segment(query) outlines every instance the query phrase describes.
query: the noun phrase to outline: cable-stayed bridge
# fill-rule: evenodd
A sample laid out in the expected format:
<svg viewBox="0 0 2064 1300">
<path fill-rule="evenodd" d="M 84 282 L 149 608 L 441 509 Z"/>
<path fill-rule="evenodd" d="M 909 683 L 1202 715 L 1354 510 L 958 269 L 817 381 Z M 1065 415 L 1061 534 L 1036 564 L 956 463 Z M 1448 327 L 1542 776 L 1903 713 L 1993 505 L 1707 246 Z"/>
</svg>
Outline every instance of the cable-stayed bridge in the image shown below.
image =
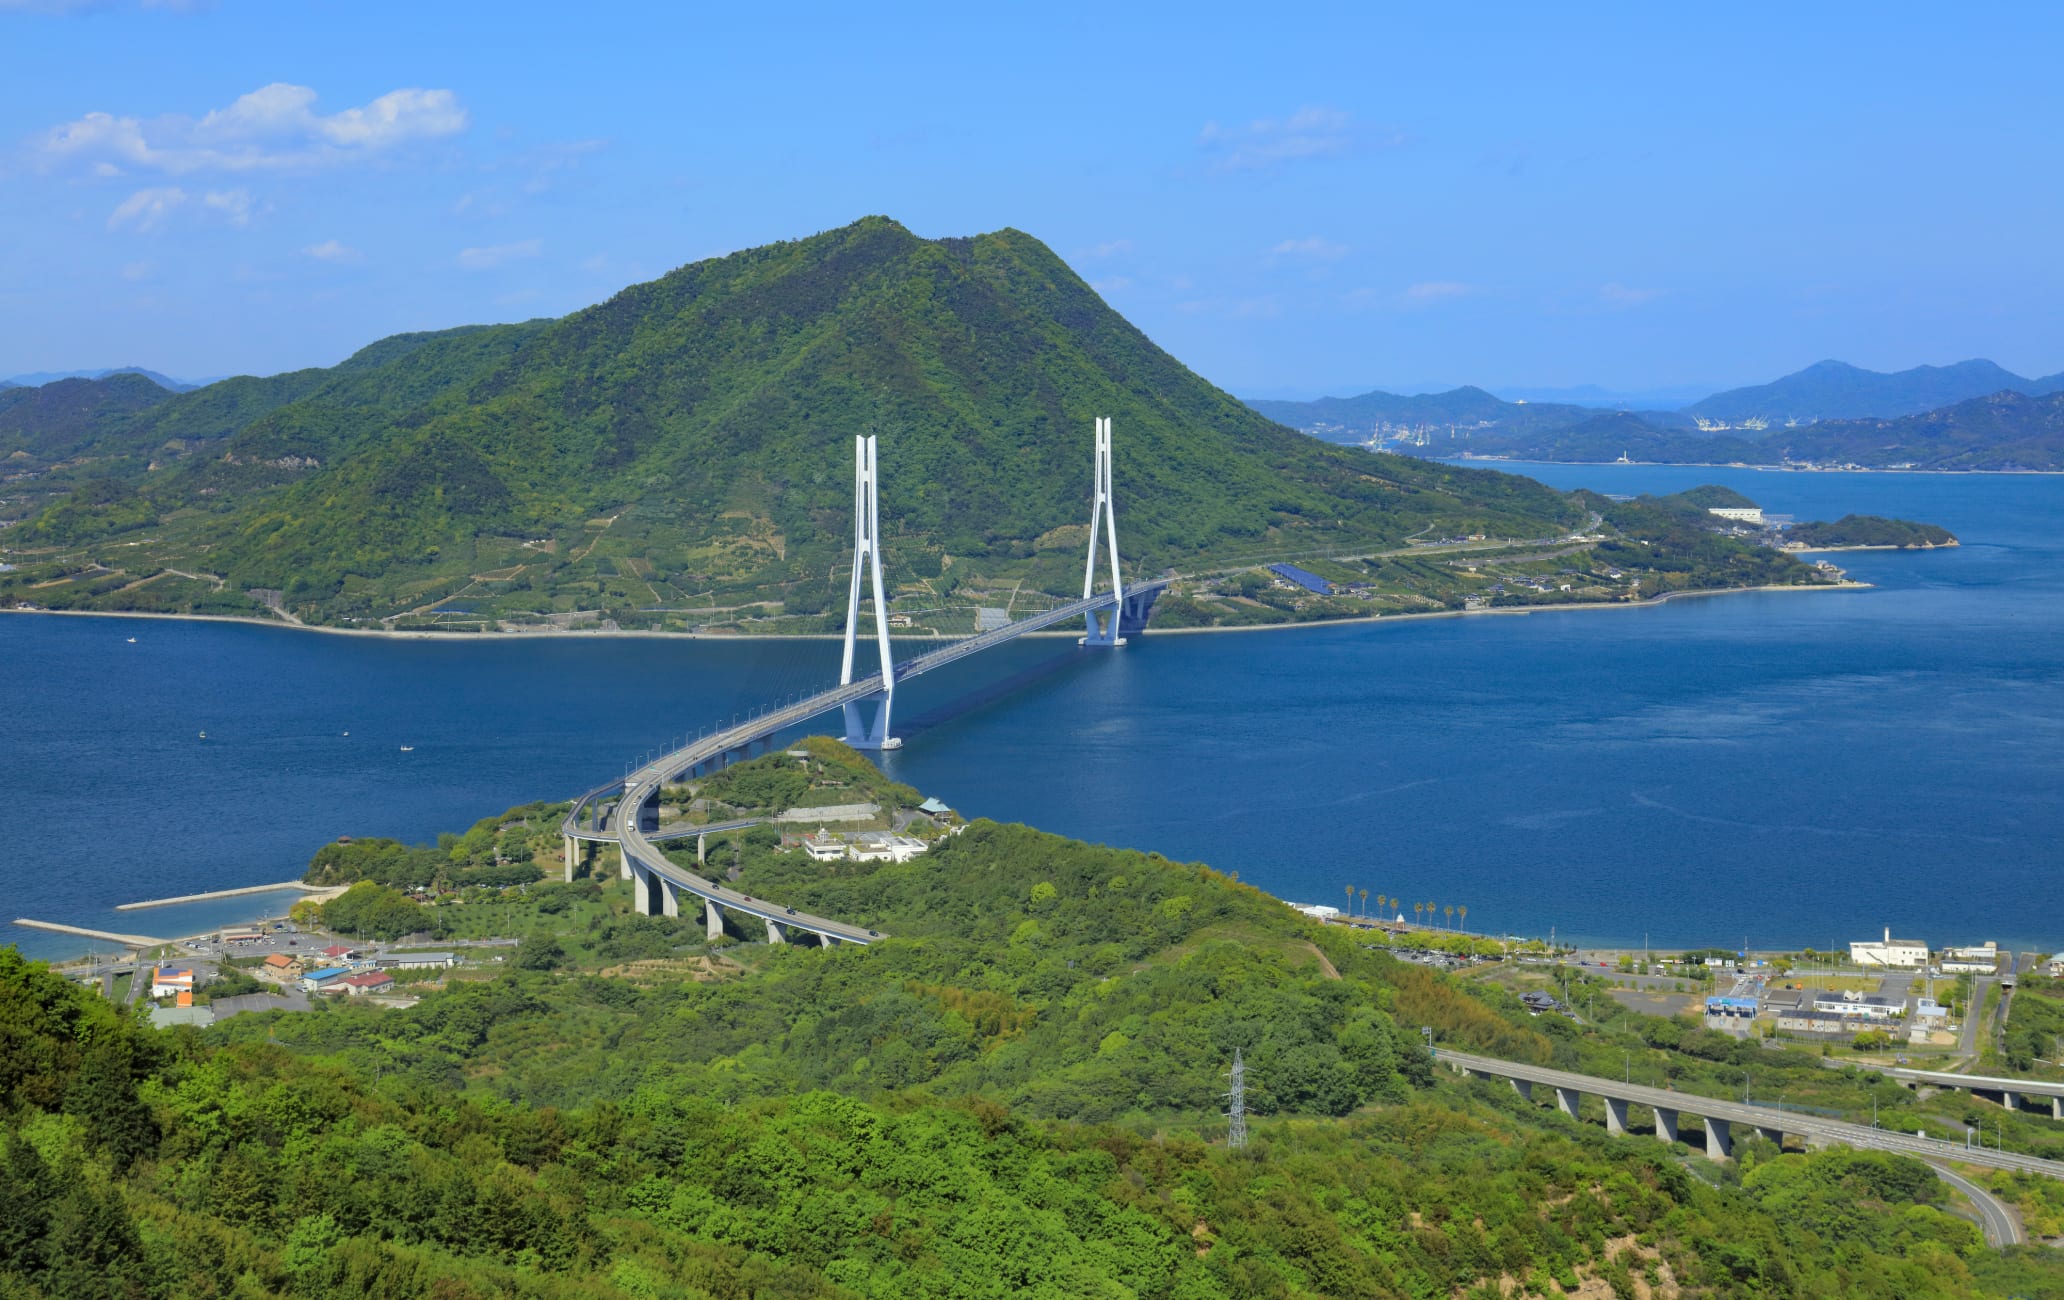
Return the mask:
<svg viewBox="0 0 2064 1300">
<path fill-rule="evenodd" d="M 856 437 L 855 542 L 840 682 L 805 698 L 774 706 L 732 726 L 696 738 L 578 797 L 563 824 L 567 880 L 571 880 L 588 842 L 619 844 L 622 874 L 633 881 L 635 906 L 641 914 L 676 916 L 700 904 L 712 939 L 720 932 L 726 910 L 764 923 L 770 942 L 785 942 L 791 933 L 814 935 L 821 944 L 866 943 L 881 936 L 873 931 L 747 895 L 672 863 L 657 846 L 659 841 L 756 825 L 756 819 L 703 826 L 659 826 L 661 788 L 765 751 L 777 735 L 827 713 L 843 712 L 846 742 L 859 749 L 884 750 L 899 747 L 890 725 L 896 684 L 1016 639 L 1079 618 L 1086 621 L 1081 646 L 1116 649 L 1144 630 L 1153 603 L 1170 579 L 1122 583 L 1114 515 L 1110 420 L 1096 420 L 1091 532 L 1082 597 L 954 642 L 897 664 L 893 658 L 881 570 L 876 439 Z M 871 586 L 879 670 L 856 678 L 855 659 L 863 586 Z M 1106 543 L 1110 585 L 1098 590 L 1098 541 Z"/>
</svg>

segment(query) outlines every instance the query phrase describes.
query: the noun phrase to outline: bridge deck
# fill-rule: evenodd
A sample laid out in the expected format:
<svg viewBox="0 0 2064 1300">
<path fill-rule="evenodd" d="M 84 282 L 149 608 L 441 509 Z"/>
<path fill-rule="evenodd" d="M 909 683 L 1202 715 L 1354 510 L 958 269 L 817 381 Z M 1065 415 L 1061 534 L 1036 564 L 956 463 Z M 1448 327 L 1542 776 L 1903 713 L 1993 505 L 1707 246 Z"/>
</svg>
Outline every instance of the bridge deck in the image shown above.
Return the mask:
<svg viewBox="0 0 2064 1300">
<path fill-rule="evenodd" d="M 692 742 L 642 766 L 623 780 L 599 786 L 577 798 L 561 828 L 569 839 L 617 841 L 627 859 L 696 896 L 733 910 L 790 928 L 861 944 L 882 936 L 875 932 L 811 914 L 790 914 L 786 908 L 724 887 L 670 863 L 652 844 L 666 833 L 641 831 L 636 815 L 624 813 L 641 807 L 670 779 L 701 764 L 739 750 L 812 718 L 881 693 L 886 687 L 879 672 L 863 680 L 832 688 Z M 901 682 L 1024 635 L 1163 588 L 1169 580 L 1159 579 L 1074 601 L 954 643 L 894 666 L 892 681 Z M 621 789 L 607 833 L 581 827 L 580 815 L 589 804 Z M 705 827 L 681 831 L 686 835 L 720 828 Z"/>
<path fill-rule="evenodd" d="M 1571 1072 L 1439 1049 L 1435 1059 L 1464 1070 L 1551 1086 L 1741 1125 L 1796 1134 L 1808 1139 L 1840 1143 L 1859 1148 L 1893 1151 L 1920 1157 L 2064 1178 L 2064 1162 L 1981 1148 L 1968 1148 L 1959 1142 L 1928 1138 L 1776 1108 L 1699 1096 Z"/>
</svg>

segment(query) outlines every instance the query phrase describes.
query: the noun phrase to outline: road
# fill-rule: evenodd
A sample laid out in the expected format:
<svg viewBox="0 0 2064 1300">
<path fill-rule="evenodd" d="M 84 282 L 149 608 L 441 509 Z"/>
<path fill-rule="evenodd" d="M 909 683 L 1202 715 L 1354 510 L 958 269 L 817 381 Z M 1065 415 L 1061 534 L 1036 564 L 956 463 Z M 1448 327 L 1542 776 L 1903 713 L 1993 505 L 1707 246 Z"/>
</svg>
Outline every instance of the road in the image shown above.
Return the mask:
<svg viewBox="0 0 2064 1300">
<path fill-rule="evenodd" d="M 1987 993 L 1993 981 L 1989 978 L 1974 978 L 1959 1045 L 1959 1052 L 1974 1063 L 1979 1057 Z"/>
<path fill-rule="evenodd" d="M 1962 1143 L 1913 1135 L 1771 1107 L 1699 1096 L 1554 1069 L 1455 1052 L 1444 1048 L 1436 1050 L 1437 1060 L 1451 1066 L 1601 1096 L 1611 1096 L 1645 1106 L 1685 1112 L 1696 1116 L 1798 1135 L 1810 1142 L 1837 1143 L 1857 1148 L 1899 1152 L 1929 1160 L 1944 1160 L 2064 1179 L 2064 1162 L 1982 1148 L 1968 1148 Z"/>
<path fill-rule="evenodd" d="M 1964 1195 L 1978 1213 L 1981 1226 L 1988 1244 L 1997 1248 L 2022 1244 L 2026 1239 L 2019 1221 L 2006 1205 L 1984 1188 L 1933 1160 L 1927 1161 L 1940 1179 Z"/>
</svg>

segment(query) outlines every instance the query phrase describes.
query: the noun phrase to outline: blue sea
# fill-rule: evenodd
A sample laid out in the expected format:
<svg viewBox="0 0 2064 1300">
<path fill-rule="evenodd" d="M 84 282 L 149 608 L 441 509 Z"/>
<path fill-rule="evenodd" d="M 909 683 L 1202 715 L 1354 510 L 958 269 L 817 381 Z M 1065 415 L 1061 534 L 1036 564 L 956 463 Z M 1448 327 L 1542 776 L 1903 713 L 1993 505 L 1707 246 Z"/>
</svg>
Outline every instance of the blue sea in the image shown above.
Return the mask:
<svg viewBox="0 0 2064 1300">
<path fill-rule="evenodd" d="M 1870 591 L 1740 594 L 1628 608 L 1142 638 L 1120 652 L 1079 651 L 1068 638 L 1029 639 L 908 684 L 899 694 L 894 774 L 964 811 L 1211 864 L 1291 900 L 1344 904 L 1346 888 L 1467 909 L 1469 930 L 1664 945 L 1835 946 L 1891 928 L 1936 943 L 1989 940 L 2048 951 L 2064 945 L 2064 478 L 1513 465 L 1554 485 L 1632 494 L 1720 481 L 1800 520 L 1869 512 L 1942 523 L 1964 539 L 1958 550 L 1835 555 Z M 426 840 L 518 803 L 570 796 L 692 730 L 832 681 L 838 644 L 665 639 L 387 640 L 186 621 L 0 615 L 0 800 L 9 822 L 0 861 L 5 913 L 127 932 L 178 935 L 283 908 L 281 894 L 118 914 L 115 903 L 297 877 L 316 847 L 342 833 Z M 83 941 L 10 927 L 1 934 L 35 956 L 72 955 Z"/>
</svg>

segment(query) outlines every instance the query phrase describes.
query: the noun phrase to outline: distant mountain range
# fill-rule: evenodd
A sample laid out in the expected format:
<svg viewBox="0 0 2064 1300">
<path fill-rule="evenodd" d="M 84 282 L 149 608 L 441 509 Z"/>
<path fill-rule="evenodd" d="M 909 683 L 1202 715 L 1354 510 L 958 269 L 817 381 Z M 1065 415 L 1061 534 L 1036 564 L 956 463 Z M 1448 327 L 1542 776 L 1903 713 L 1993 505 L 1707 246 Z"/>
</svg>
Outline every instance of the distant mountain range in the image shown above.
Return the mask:
<svg viewBox="0 0 2064 1300">
<path fill-rule="evenodd" d="M 1977 359 L 1946 366 L 1922 366 L 1888 374 L 1866 370 L 1838 361 L 1824 361 L 1768 384 L 1735 389 L 1704 398 L 1682 409 L 1684 414 L 1730 425 L 1758 419 L 1772 424 L 1851 419 L 1887 419 L 1929 411 L 2006 390 L 2036 397 L 2064 389 L 2064 373 L 2033 379 L 2021 377 L 1987 360 Z"/>
<path fill-rule="evenodd" d="M 0 380 L 0 388 L 15 387 L 37 387 L 61 380 L 74 379 L 95 380 L 118 374 L 132 374 L 144 376 L 161 387 L 173 392 L 189 391 L 208 381 L 190 382 L 174 379 L 157 372 L 134 365 L 113 368 L 64 372 L 36 372 L 21 374 Z"/>
<path fill-rule="evenodd" d="M 1573 462 L 1628 460 L 1673 463 L 1807 463 L 1955 469 L 2064 469 L 2064 446 L 2051 397 L 2064 393 L 2064 373 L 2030 380 L 1983 360 L 1885 374 L 1827 361 L 1769 384 L 1721 392 L 1676 411 L 1608 411 L 1573 403 L 1506 401 L 1474 386 L 1414 397 L 1378 392 L 1306 402 L 1254 401 L 1249 404 L 1268 417 L 1328 441 L 1383 444 L 1430 457 L 1472 455 Z"/>
</svg>

